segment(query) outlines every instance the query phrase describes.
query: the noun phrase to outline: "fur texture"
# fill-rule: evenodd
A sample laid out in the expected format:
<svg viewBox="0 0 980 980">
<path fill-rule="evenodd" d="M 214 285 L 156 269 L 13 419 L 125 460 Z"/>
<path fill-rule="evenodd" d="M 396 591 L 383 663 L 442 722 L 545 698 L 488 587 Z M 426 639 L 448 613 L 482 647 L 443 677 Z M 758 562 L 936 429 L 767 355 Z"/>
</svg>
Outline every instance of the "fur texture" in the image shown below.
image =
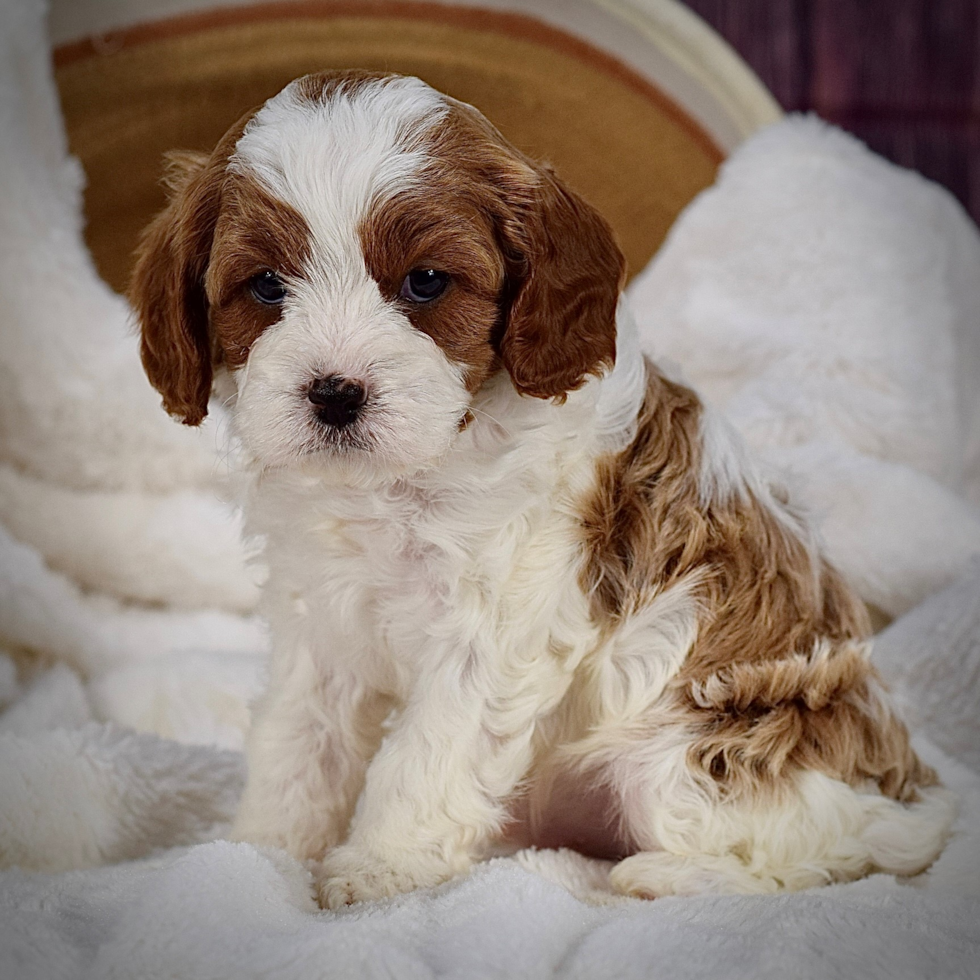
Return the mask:
<svg viewBox="0 0 980 980">
<path fill-rule="evenodd" d="M 409 78 L 330 73 L 299 80 L 229 132 L 209 159 L 184 158 L 171 205 L 149 228 L 131 291 L 143 325 L 143 361 L 168 410 L 191 425 L 202 421 L 214 379 L 231 400 L 246 459 L 248 525 L 264 541 L 270 576 L 263 597 L 275 644 L 268 690 L 257 707 L 247 749 L 249 774 L 234 835 L 315 862 L 320 900 L 330 908 L 442 882 L 503 843 L 570 844 L 620 861 L 611 878 L 618 890 L 635 895 L 794 889 L 882 870 L 915 874 L 937 857 L 952 818 L 949 799 L 911 750 L 868 662 L 865 614 L 784 497 L 753 472 L 733 434 L 705 414 L 696 396 L 641 360 L 619 299 L 625 266 L 607 223 L 550 171 L 514 151 L 476 112 Z M 324 377 L 355 385 L 364 397 L 343 425 L 324 422 L 313 393 Z M 413 271 L 439 270 L 449 285 L 430 303 L 404 291 Z M 273 273 L 284 289 L 277 301 L 261 302 L 255 279 Z"/>
</svg>

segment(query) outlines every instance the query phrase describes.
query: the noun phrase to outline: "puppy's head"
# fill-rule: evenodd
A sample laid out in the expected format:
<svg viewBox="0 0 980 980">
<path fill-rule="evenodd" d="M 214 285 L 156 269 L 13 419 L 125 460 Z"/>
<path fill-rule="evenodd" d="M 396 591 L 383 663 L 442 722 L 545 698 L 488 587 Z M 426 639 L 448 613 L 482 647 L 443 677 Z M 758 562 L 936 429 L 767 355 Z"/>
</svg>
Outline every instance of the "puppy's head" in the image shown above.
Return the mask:
<svg viewBox="0 0 980 980">
<path fill-rule="evenodd" d="M 504 369 L 521 395 L 558 400 L 613 364 L 615 353 L 615 310 L 625 263 L 606 222 L 550 172 L 517 152 L 473 109 L 443 96 L 414 78 L 330 72 L 300 79 L 230 130 L 210 156 L 184 155 L 174 160 L 170 204 L 145 231 L 130 292 L 142 327 L 142 361 L 168 412 L 195 426 L 205 417 L 215 368 L 224 367 L 235 381 L 238 430 L 247 449 L 269 467 L 316 455 L 403 474 L 438 462 L 462 426 L 471 399 L 489 377 Z"/>
</svg>

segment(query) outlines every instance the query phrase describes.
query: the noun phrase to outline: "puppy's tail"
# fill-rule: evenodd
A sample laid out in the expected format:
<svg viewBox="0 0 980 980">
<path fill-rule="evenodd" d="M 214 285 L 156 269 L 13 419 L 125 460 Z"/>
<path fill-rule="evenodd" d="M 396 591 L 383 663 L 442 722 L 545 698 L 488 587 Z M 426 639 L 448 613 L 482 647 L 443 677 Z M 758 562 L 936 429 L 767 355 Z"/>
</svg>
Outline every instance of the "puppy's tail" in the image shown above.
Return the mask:
<svg viewBox="0 0 980 980">
<path fill-rule="evenodd" d="M 866 812 L 870 819 L 861 836 L 861 841 L 867 848 L 869 857 L 876 869 L 898 875 L 915 875 L 927 869 L 938 857 L 948 840 L 957 812 L 956 798 L 953 793 L 938 786 L 919 788 L 917 801 L 903 803 L 878 795 L 866 797 Z"/>
</svg>

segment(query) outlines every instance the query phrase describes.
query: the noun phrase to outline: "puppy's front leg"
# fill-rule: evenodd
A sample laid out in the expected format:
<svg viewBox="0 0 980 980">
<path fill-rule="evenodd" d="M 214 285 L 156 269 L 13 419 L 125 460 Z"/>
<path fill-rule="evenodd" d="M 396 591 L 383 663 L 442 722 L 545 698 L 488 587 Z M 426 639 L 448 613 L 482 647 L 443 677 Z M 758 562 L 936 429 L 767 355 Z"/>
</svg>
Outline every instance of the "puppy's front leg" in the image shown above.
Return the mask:
<svg viewBox="0 0 980 980">
<path fill-rule="evenodd" d="M 390 709 L 390 703 L 361 684 L 356 676 L 319 661 L 309 649 L 302 647 L 288 654 L 277 649 L 269 689 L 256 707 L 246 745 L 247 782 L 231 835 L 234 840 L 281 847 L 300 860 L 319 859 L 346 835 L 354 805 L 362 787 L 367 762 L 380 744 L 382 720 Z"/>
<path fill-rule="evenodd" d="M 475 659 L 471 670 L 457 662 L 421 678 L 413 697 L 368 769 L 363 799 L 347 842 L 329 853 L 319 869 L 320 904 L 333 909 L 357 901 L 387 897 L 415 888 L 435 885 L 465 870 L 507 819 L 504 803 L 530 765 L 535 721 L 565 693 L 565 675 L 545 659 L 519 664 L 496 664 L 493 676 Z"/>
</svg>

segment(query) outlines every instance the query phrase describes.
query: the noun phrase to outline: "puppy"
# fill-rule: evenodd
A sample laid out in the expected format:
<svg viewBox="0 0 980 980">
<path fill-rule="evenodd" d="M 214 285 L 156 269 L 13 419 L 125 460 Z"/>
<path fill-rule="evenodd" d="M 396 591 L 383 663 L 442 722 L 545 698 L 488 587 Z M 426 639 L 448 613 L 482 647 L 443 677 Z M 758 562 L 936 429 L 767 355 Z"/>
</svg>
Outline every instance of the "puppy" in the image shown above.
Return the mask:
<svg viewBox="0 0 980 980">
<path fill-rule="evenodd" d="M 246 512 L 250 532 L 263 541 L 269 574 L 263 602 L 275 645 L 267 693 L 256 707 L 247 745 L 248 780 L 233 833 L 238 840 L 281 847 L 314 867 L 321 902 L 327 908 L 439 884 L 500 846 L 568 846 L 615 861 L 611 885 L 634 896 L 797 889 L 880 871 L 914 875 L 936 859 L 953 812 L 932 771 L 918 760 L 870 665 L 865 612 L 782 495 L 753 473 L 735 436 L 686 389 L 643 358 L 623 303 L 624 259 L 606 222 L 551 172 L 511 147 L 476 111 L 411 78 L 348 72 L 302 77 L 231 129 L 209 156 L 182 155 L 175 163 L 170 204 L 145 233 L 130 292 L 142 326 L 142 361 L 168 412 L 192 426 L 202 422 L 214 386 L 232 405 L 248 478 Z"/>
</svg>

